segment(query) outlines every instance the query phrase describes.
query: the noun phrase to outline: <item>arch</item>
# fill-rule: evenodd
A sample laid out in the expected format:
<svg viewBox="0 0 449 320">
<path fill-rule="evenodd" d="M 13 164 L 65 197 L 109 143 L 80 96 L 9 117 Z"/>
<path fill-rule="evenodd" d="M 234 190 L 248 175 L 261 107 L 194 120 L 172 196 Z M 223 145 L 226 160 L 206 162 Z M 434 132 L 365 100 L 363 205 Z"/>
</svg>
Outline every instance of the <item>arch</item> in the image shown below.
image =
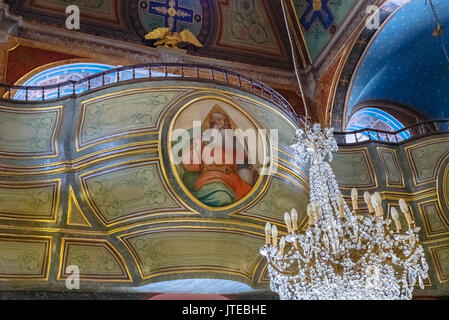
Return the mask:
<svg viewBox="0 0 449 320">
<path fill-rule="evenodd" d="M 438 203 L 441 211 L 444 215 L 448 222 L 449 218 L 449 152 L 447 152 L 440 160 L 437 166 L 437 183 L 436 181 Z"/>
<path fill-rule="evenodd" d="M 353 113 L 346 127 L 346 131 L 350 132 L 365 129 L 375 129 L 385 131 L 397 132 L 405 128 L 403 124 L 391 114 L 379 108 L 373 107 L 365 107 Z M 362 132 L 358 134 L 358 141 L 368 140 L 370 134 L 374 140 L 374 138 L 375 132 Z M 411 138 L 411 134 L 406 130 L 399 134 L 400 141 L 406 140 Z M 351 134 L 348 138 L 350 140 L 356 140 Z M 383 138 L 379 136 L 381 142 Z M 354 141 L 346 141 L 349 142 L 356 142 Z"/>
<path fill-rule="evenodd" d="M 31 87 L 32 86 L 48 86 L 72 80 L 73 81 L 77 81 L 86 78 L 91 75 L 114 69 L 119 66 L 102 63 L 93 60 L 83 59 L 75 59 L 73 60 L 65 60 L 49 64 L 36 68 L 18 80 L 15 85 Z M 42 93 L 38 91 L 28 92 L 28 100 L 42 100 Z M 56 89 L 54 90 L 46 90 L 45 95 L 46 99 L 50 99 L 53 97 L 57 97 L 58 93 Z M 23 100 L 23 98 L 27 93 L 23 90 L 17 90 L 14 95 L 14 99 L 19 100 Z M 105 80 L 105 83 L 110 83 L 114 82 L 115 73 L 111 73 Z M 83 89 L 79 88 L 76 93 L 81 93 Z M 67 87 L 66 90 L 73 90 Z"/>
<path fill-rule="evenodd" d="M 381 7 L 379 12 L 380 16 L 381 27 L 378 29 L 373 29 L 363 28 L 357 38 L 353 43 L 353 47 L 347 56 L 334 93 L 334 100 L 331 113 L 332 117 L 331 122 L 333 127 L 338 131 L 343 131 L 347 122 L 347 112 L 348 96 L 351 90 L 353 77 L 356 73 L 359 66 L 371 44 L 376 38 L 378 34 L 399 9 L 410 0 L 387 0 Z"/>
</svg>

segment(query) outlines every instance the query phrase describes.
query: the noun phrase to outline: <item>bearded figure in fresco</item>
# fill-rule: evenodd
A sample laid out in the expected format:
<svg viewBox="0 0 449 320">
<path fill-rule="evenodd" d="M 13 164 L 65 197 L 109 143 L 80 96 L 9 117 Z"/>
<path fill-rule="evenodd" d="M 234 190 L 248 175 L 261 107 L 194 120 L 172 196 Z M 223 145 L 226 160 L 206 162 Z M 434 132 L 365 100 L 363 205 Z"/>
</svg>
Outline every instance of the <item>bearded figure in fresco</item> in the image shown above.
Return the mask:
<svg viewBox="0 0 449 320">
<path fill-rule="evenodd" d="M 253 165 L 249 164 L 247 143 L 243 142 L 244 146 L 242 146 L 240 140 L 235 136 L 234 132 L 237 128 L 228 115 L 220 106 L 215 105 L 210 112 L 202 124 L 202 132 L 201 137 L 193 137 L 189 148 L 184 151 L 181 171 L 183 181 L 186 186 L 198 200 L 210 207 L 222 207 L 230 205 L 240 200 L 250 193 L 258 177 L 258 172 Z M 202 152 L 207 148 L 212 151 L 210 155 L 210 160 L 204 159 Z M 214 132 L 219 132 L 222 141 L 217 141 L 209 136 Z M 217 156 L 216 152 L 220 152 L 222 154 Z M 233 140 L 233 144 L 228 142 Z M 194 159 L 199 159 L 199 161 L 194 161 Z"/>
</svg>

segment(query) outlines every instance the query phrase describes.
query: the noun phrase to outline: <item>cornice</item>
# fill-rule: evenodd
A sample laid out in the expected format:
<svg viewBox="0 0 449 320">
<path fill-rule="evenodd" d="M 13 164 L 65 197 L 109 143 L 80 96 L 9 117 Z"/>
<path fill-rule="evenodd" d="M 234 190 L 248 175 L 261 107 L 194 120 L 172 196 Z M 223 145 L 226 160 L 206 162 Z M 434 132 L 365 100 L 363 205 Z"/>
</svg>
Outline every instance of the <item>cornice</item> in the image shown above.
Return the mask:
<svg viewBox="0 0 449 320">
<path fill-rule="evenodd" d="M 296 86 L 295 76 L 293 71 L 288 71 L 270 67 L 252 65 L 243 63 L 227 61 L 204 57 L 189 55 L 183 50 L 168 50 L 149 47 L 141 44 L 131 43 L 119 40 L 109 39 L 51 26 L 23 21 L 18 33 L 18 37 L 62 48 L 73 48 L 80 53 L 86 52 L 126 59 L 132 64 L 158 62 L 170 62 L 200 64 L 205 64 L 222 68 L 242 74 L 259 81 L 263 82 L 267 82 L 267 85 L 291 89 L 292 86 Z"/>
<path fill-rule="evenodd" d="M 0 43 L 6 43 L 10 34 L 13 35 L 17 34 L 18 27 L 22 24 L 22 17 L 16 16 L 10 13 L 9 6 L 5 4 L 3 0 L 0 0 Z"/>
</svg>

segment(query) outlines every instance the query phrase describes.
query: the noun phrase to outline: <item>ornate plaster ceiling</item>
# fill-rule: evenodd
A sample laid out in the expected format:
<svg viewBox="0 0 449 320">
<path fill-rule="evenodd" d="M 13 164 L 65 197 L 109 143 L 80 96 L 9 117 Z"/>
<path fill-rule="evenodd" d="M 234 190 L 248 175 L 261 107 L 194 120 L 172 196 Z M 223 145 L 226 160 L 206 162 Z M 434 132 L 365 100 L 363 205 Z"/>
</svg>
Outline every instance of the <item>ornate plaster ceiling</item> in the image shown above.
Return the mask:
<svg viewBox="0 0 449 320">
<path fill-rule="evenodd" d="M 111 38 L 142 44 L 146 33 L 158 27 L 168 26 L 169 16 L 167 9 L 171 6 L 183 14 L 175 16 L 173 25 L 176 30 L 189 29 L 204 43 L 204 48 L 199 50 L 188 48 L 190 54 L 210 57 L 225 60 L 287 68 L 291 67 L 287 39 L 278 0 L 176 0 L 171 2 L 167 0 L 133 0 L 129 1 L 111 0 L 98 0 L 96 1 L 76 1 L 72 3 L 79 5 L 81 14 L 81 32 Z M 26 21 L 33 21 L 64 28 L 65 24 L 67 1 L 59 0 L 6 0 L 14 14 L 23 16 Z"/>
<path fill-rule="evenodd" d="M 348 117 L 356 106 L 365 102 L 379 100 L 407 106 L 420 112 L 431 118 L 449 118 L 448 106 L 449 98 L 449 63 L 446 58 L 439 38 L 432 37 L 432 31 L 435 26 L 435 22 L 430 6 L 419 0 L 411 0 L 400 9 L 385 25 L 367 49 L 354 78 L 347 111 Z M 446 26 L 449 21 L 449 2 L 442 0 L 433 0 L 442 24 Z M 446 29 L 441 39 L 449 49 L 449 34 Z"/>
<path fill-rule="evenodd" d="M 258 251 L 265 241 L 264 226 L 267 221 L 278 226 L 281 235 L 285 234 L 283 214 L 295 207 L 300 215 L 300 229 L 307 225 L 308 181 L 304 165 L 293 163 L 290 153 L 290 145 L 297 129 L 291 118 L 275 103 L 247 92 L 215 83 L 184 81 L 148 81 L 144 79 L 134 82 L 126 82 L 55 102 L 36 102 L 27 106 L 22 102 L 4 102 L 0 109 L 0 277 L 3 290 L 65 290 L 65 281 L 71 274 L 71 265 L 80 268 L 82 291 L 123 292 L 138 292 L 155 291 L 178 292 L 182 289 L 204 293 L 227 293 L 269 288 L 266 263 Z M 332 166 L 343 191 L 348 198 L 351 189 L 356 186 L 364 190 L 380 190 L 392 207 L 403 197 L 412 203 L 417 225 L 424 225 L 425 247 L 433 256 L 431 277 L 422 295 L 436 294 L 446 295 L 447 283 L 440 283 L 437 279 L 448 280 L 449 272 L 446 261 L 449 254 L 447 212 L 439 208 L 436 188 L 429 188 L 431 183 L 438 183 L 438 189 L 447 194 L 447 137 L 427 137 L 425 141 L 417 141 L 407 146 L 391 146 L 376 149 L 363 146 L 345 147 L 335 156 Z M 216 110 L 216 103 L 228 115 L 232 126 L 278 129 L 279 140 L 271 139 L 263 144 L 264 154 L 269 155 L 278 168 L 265 175 L 260 174 L 249 193 L 227 206 L 213 206 L 190 187 L 193 178 L 172 161 L 176 143 L 170 137 L 173 130 L 190 127 L 192 121 L 199 119 L 206 124 L 211 110 Z M 400 159 L 400 154 L 407 154 L 413 170 Z M 441 245 L 433 246 L 436 236 Z M 443 171 L 445 179 L 439 187 Z M 363 205 L 361 214 L 368 213 Z M 443 161 L 444 167 L 435 170 Z"/>
<path fill-rule="evenodd" d="M 300 25 L 306 42 L 309 56 L 312 61 L 316 60 L 333 38 L 344 23 L 357 2 L 357 0 L 291 0 L 296 18 Z"/>
</svg>

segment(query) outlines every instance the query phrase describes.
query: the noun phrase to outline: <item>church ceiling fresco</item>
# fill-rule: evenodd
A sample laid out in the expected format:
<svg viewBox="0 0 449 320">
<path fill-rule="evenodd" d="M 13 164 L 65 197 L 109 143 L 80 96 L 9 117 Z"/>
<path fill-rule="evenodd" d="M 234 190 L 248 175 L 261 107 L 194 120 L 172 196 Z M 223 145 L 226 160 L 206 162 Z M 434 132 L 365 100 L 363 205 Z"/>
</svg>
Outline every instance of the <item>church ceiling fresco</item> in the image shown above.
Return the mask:
<svg viewBox="0 0 449 320">
<path fill-rule="evenodd" d="M 210 32 L 211 24 L 211 3 L 204 0 L 159 0 L 155 1 L 149 0 L 133 0 L 129 2 L 129 9 L 132 23 L 136 31 L 142 39 L 150 32 L 160 27 L 168 28 L 176 32 L 180 32 L 185 29 L 191 31 L 198 39 L 202 44 L 206 41 Z"/>
<path fill-rule="evenodd" d="M 263 161 L 253 160 L 248 152 L 248 144 L 242 137 L 233 134 L 230 138 L 236 139 L 236 148 L 242 151 L 236 151 L 230 147 L 223 150 L 225 156 L 227 151 L 234 156 L 243 158 L 242 163 L 236 167 L 236 163 L 225 164 L 219 167 L 225 172 L 216 172 L 214 167 L 203 161 L 199 164 L 195 164 L 193 160 L 184 162 L 176 166 L 174 171 L 179 183 L 185 187 L 188 193 L 192 194 L 200 204 L 213 208 L 229 206 L 243 200 L 251 195 L 251 191 L 260 183 L 263 173 Z M 257 125 L 229 103 L 215 99 L 204 99 L 191 104 L 174 119 L 172 130 L 186 130 L 190 132 L 195 132 L 191 119 L 201 120 L 201 128 L 202 132 L 212 129 L 223 130 L 250 130 L 257 131 Z M 183 144 L 175 140 L 168 142 L 173 151 L 180 147 L 185 150 L 182 154 L 183 160 L 192 154 L 193 158 L 202 156 L 195 149 L 195 144 L 203 144 L 194 135 L 188 142 Z M 229 186 L 224 188 L 217 184 L 207 184 L 208 181 L 222 178 L 228 181 Z M 267 150 L 261 150 L 264 157 Z M 175 156 L 176 152 L 172 151 L 171 157 Z M 244 171 L 244 175 L 237 174 Z"/>
<path fill-rule="evenodd" d="M 96 0 L 92 1 L 88 0 L 71 0 L 67 1 L 63 0 L 24 0 L 21 4 L 24 10 L 28 10 L 31 15 L 39 14 L 43 14 L 48 17 L 58 17 L 64 19 L 66 18 L 65 9 L 68 5 L 72 4 L 77 5 L 82 13 L 82 18 L 89 22 L 94 23 L 101 20 L 105 26 L 119 30 L 126 30 L 126 25 L 122 13 L 124 9 L 124 1 L 110 0 Z"/>
<path fill-rule="evenodd" d="M 367 49 L 378 34 L 377 29 L 364 28 L 359 35 L 348 55 L 345 62 L 342 66 L 341 73 L 338 77 L 338 79 L 332 105 L 329 110 L 330 120 L 332 122 L 332 126 L 338 131 L 344 131 L 349 120 L 352 110 L 348 111 L 348 101 L 351 95 L 351 91 L 353 86 L 353 78 L 357 72 Z M 402 4 L 407 3 L 407 0 L 388 0 L 380 7 L 380 25 L 382 26 L 386 24 L 389 20 L 395 14 Z M 386 60 L 383 59 L 377 59 L 377 62 Z M 406 37 L 399 32 L 400 36 Z M 393 77 L 397 75 L 396 71 Z M 396 90 L 401 92 L 404 90 Z"/>
<path fill-rule="evenodd" d="M 1 264 L 0 275 L 0 279 L 13 279 L 19 277 L 28 280 L 36 280 L 45 281 L 49 279 L 50 254 L 52 245 L 52 241 L 51 237 L 28 236 L 24 237 L 7 235 L 0 235 L 0 258 Z"/>
<path fill-rule="evenodd" d="M 290 202 L 278 203 L 279 210 L 288 210 L 287 205 L 298 207 L 303 214 L 306 204 L 306 192 L 302 175 L 280 165 L 280 172 L 272 181 L 267 177 L 261 177 L 249 196 L 229 208 L 223 203 L 212 212 L 196 205 L 194 196 L 179 188 L 164 149 L 169 150 L 166 130 L 174 123 L 183 127 L 204 112 L 203 126 L 215 118 L 207 115 L 226 115 L 233 128 L 251 126 L 263 127 L 262 122 L 252 113 L 258 108 L 266 108 L 265 121 L 279 117 L 288 117 L 274 105 L 260 98 L 249 96 L 237 90 L 203 84 L 196 87 L 190 82 L 184 87 L 178 83 L 159 87 L 153 83 L 137 84 L 81 97 L 74 105 L 66 101 L 61 101 L 62 107 L 45 106 L 26 109 L 37 117 L 54 113 L 53 122 L 61 115 L 56 136 L 51 140 L 46 132 L 34 132 L 36 142 L 42 136 L 46 143 L 35 150 L 33 145 L 24 148 L 16 132 L 27 132 L 32 124 L 25 116 L 16 121 L 25 129 L 10 131 L 16 133 L 15 143 L 9 143 L 8 149 L 20 148 L 29 149 L 22 160 L 6 158 L 0 161 L 3 172 L 0 176 L 0 280 L 8 279 L 15 283 L 28 278 L 40 280 L 29 285 L 38 289 L 46 280 L 58 289 L 70 273 L 66 267 L 78 265 L 83 276 L 83 286 L 95 288 L 100 282 L 111 288 L 119 285 L 136 287 L 169 280 L 198 278 L 232 280 L 244 284 L 233 288 L 263 287 L 261 272 L 264 266 L 258 249 L 264 240 L 262 220 L 268 218 L 271 213 L 267 202 L 255 202 L 263 198 L 265 188 L 274 197 L 288 193 Z M 52 154 L 39 158 L 54 143 L 58 148 L 57 158 Z M 14 235 L 26 229 L 32 235 L 21 238 Z M 301 202 L 296 198 L 292 188 L 302 192 Z M 250 207 L 248 214 L 237 216 L 241 209 Z M 252 100 L 251 108 L 237 101 Z M 171 117 L 168 112 L 180 112 L 181 118 Z M 281 142 L 275 147 L 287 150 L 288 146 Z M 3 245 L 3 230 L 8 236 L 8 243 Z M 279 223 L 283 220 L 281 216 L 271 219 Z M 296 127 L 284 130 L 294 132 Z M 220 288 L 229 290 L 224 283 Z M 196 99 L 200 104 L 188 102 Z M 2 250 L 7 245 L 9 250 Z"/>
<path fill-rule="evenodd" d="M 115 0 L 77 1 L 51 0 L 8 0 L 12 12 L 29 20 L 60 27 L 65 27 L 65 9 L 69 3 L 80 6 L 81 18 L 81 32 L 112 38 L 138 44 L 153 45 L 144 38 L 147 33 L 159 27 L 171 27 L 174 31 L 189 30 L 204 44 L 204 48 L 198 50 L 191 47 L 187 47 L 190 54 L 253 64 L 273 65 L 282 68 L 289 68 L 291 64 L 287 47 L 287 39 L 284 25 L 281 18 L 280 4 L 276 1 L 270 0 L 137 0 L 125 1 Z"/>
<path fill-rule="evenodd" d="M 290 0 L 293 6 L 296 17 L 302 28 L 310 57 L 314 62 L 330 42 L 336 33 L 342 25 L 357 2 L 357 0 Z"/>
<path fill-rule="evenodd" d="M 216 49 L 225 49 L 230 50 L 237 49 L 244 53 L 249 51 L 255 54 L 263 54 L 280 58 L 285 56 L 282 45 L 279 41 L 280 37 L 274 24 L 273 17 L 270 17 L 270 10 L 265 1 L 249 0 L 218 0 L 220 23 L 215 42 Z"/>
<path fill-rule="evenodd" d="M 117 250 L 104 240 L 87 240 L 62 238 L 61 249 L 62 255 L 61 260 L 60 271 L 58 275 L 58 280 L 65 280 L 72 272 L 67 273 L 67 266 L 79 266 L 80 273 L 84 274 L 85 281 L 95 281 L 100 282 L 104 280 L 111 282 L 131 282 L 132 280 L 125 263 Z"/>
<path fill-rule="evenodd" d="M 0 141 L 0 157 L 27 157 L 31 156 L 36 157 L 58 157 L 57 135 L 60 128 L 62 117 L 62 107 L 49 108 L 45 110 L 35 109 L 24 109 L 0 107 L 0 130 L 1 134 Z M 21 136 L 18 140 L 14 132 L 21 132 Z"/>
<path fill-rule="evenodd" d="M 52 141 L 44 131 L 35 133 L 36 142 L 42 136 L 46 142 L 37 149 L 30 144 L 30 151 L 17 158 L 0 157 L 0 280 L 5 282 L 10 290 L 47 289 L 64 290 L 64 281 L 70 273 L 69 265 L 78 265 L 81 270 L 83 290 L 101 288 L 106 292 L 119 288 L 123 291 L 144 290 L 152 284 L 163 282 L 163 290 L 170 291 L 169 280 L 184 280 L 191 284 L 208 282 L 194 279 L 218 279 L 238 282 L 243 285 L 228 284 L 233 288 L 267 289 L 266 264 L 257 251 L 264 242 L 264 228 L 266 220 L 276 224 L 283 236 L 282 215 L 295 206 L 300 214 L 301 226 L 305 226 L 308 184 L 303 166 L 294 166 L 289 155 L 289 138 L 297 129 L 277 106 L 263 99 L 235 89 L 204 83 L 195 86 L 190 82 L 169 82 L 165 81 L 128 84 L 60 102 L 61 107 L 45 104 L 37 104 L 26 109 L 36 117 L 61 110 L 60 129 Z M 446 295 L 449 273 L 447 258 L 449 223 L 447 191 L 449 187 L 447 153 L 441 152 L 435 157 L 426 157 L 426 153 L 443 148 L 449 141 L 446 136 L 409 142 L 404 146 L 387 146 L 345 147 L 335 157 L 333 166 L 347 199 L 353 186 L 363 186 L 361 190 L 379 189 L 389 208 L 396 205 L 400 197 L 408 201 L 417 224 L 423 227 L 421 236 L 431 264 L 430 281 L 419 295 Z M 276 144 L 269 143 L 269 150 L 278 149 L 274 159 L 279 168 L 272 176 L 264 177 L 256 192 L 239 202 L 210 209 L 196 203 L 197 198 L 181 188 L 169 161 L 170 140 L 166 138 L 169 128 L 176 123 L 185 128 L 185 121 L 172 115 L 189 115 L 193 120 L 199 114 L 204 114 L 203 125 L 207 125 L 211 109 L 221 120 L 226 114 L 231 125 L 245 128 L 245 121 L 257 127 L 271 129 L 283 119 L 283 138 Z M 21 115 L 16 119 L 25 129 L 14 130 L 16 137 L 11 137 L 7 149 L 24 148 L 20 139 L 23 132 L 32 132 L 28 118 Z M 95 142 L 83 145 L 84 149 L 77 149 L 76 139 L 83 131 L 82 121 L 86 127 L 97 128 Z M 125 117 L 116 117 L 126 108 L 132 116 L 146 113 L 148 101 L 162 106 L 153 114 L 142 117 L 146 123 L 135 122 Z M 57 158 L 51 153 L 40 159 L 54 142 L 58 147 Z M 214 291 L 221 294 L 231 289 L 223 283 Z M 18 109 L 17 104 L 5 102 L 4 110 Z M 98 111 L 99 117 L 85 117 L 90 109 Z M 191 100 L 206 103 L 209 107 L 205 111 Z M 120 119 L 124 119 L 126 130 L 118 131 Z M 360 205 L 363 215 L 367 210 L 361 200 Z M 174 282 L 172 290 L 180 287 Z M 428 165 L 438 168 L 429 171 Z M 412 170 L 412 175 L 406 175 L 407 170 Z"/>
<path fill-rule="evenodd" d="M 403 5 L 383 26 L 376 36 L 366 47 L 360 64 L 353 77 L 348 95 L 346 115 L 348 118 L 363 102 L 382 100 L 406 106 L 412 110 L 416 110 L 424 114 L 427 118 L 436 119 L 443 119 L 449 117 L 447 105 L 449 101 L 447 86 L 449 79 L 448 62 L 440 42 L 445 43 L 446 47 L 449 42 L 449 36 L 447 32 L 443 34 L 441 39 L 432 36 L 432 31 L 436 25 L 430 6 L 419 0 L 411 0 Z M 443 26 L 449 22 L 449 2 L 442 0 L 433 0 L 435 8 Z"/>
</svg>

